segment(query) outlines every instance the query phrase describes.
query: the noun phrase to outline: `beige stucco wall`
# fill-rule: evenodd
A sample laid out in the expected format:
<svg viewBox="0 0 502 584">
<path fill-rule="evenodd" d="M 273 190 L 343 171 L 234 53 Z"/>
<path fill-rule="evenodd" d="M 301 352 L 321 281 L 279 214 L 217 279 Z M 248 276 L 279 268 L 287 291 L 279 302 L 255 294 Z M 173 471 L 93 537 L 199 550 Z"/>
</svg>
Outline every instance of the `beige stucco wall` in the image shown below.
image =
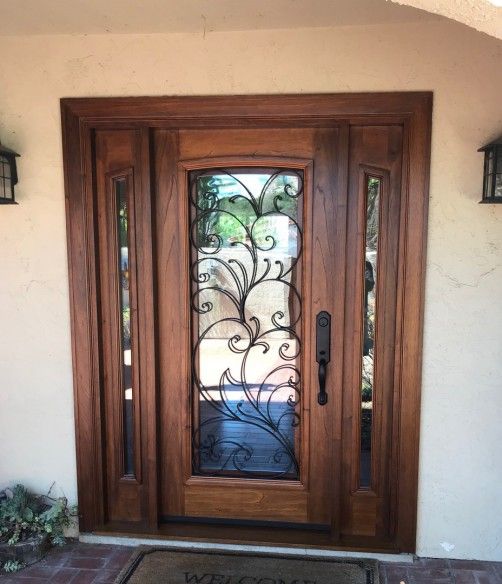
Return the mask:
<svg viewBox="0 0 502 584">
<path fill-rule="evenodd" d="M 435 92 L 428 269 L 426 293 L 425 340 L 419 504 L 418 553 L 424 556 L 470 557 L 502 560 L 502 470 L 500 413 L 502 398 L 502 207 L 479 206 L 482 160 L 476 148 L 502 131 L 502 42 L 450 22 L 308 30 L 138 36 L 69 36 L 0 38 L 0 136 L 5 144 L 20 151 L 19 206 L 0 207 L 0 485 L 21 480 L 42 491 L 54 481 L 73 500 L 76 496 L 73 408 L 59 98 L 65 96 L 319 92 L 392 90 L 431 90 Z"/>
<path fill-rule="evenodd" d="M 495 6 L 492 0 L 464 0 L 460 1 L 444 0 L 390 0 L 394 3 L 414 7 L 435 14 L 441 15 L 472 27 L 477 30 L 483 32 L 500 39 L 502 38 L 502 11 L 499 6 Z"/>
</svg>

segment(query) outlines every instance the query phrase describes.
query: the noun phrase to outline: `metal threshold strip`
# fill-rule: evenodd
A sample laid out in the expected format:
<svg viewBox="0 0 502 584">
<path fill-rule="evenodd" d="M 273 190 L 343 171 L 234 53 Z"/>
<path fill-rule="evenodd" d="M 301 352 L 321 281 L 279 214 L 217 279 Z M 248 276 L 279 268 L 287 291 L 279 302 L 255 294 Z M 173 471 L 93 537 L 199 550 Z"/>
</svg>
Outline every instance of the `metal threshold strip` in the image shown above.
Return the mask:
<svg viewBox="0 0 502 584">
<path fill-rule="evenodd" d="M 290 556 L 305 556 L 323 558 L 367 558 L 390 562 L 413 563 L 414 555 L 405 553 L 401 554 L 369 552 L 361 552 L 345 550 L 329 550 L 317 548 L 239 544 L 227 544 L 193 540 L 178 540 L 146 537 L 109 535 L 82 533 L 79 537 L 80 543 L 97 544 L 120 545 L 131 547 L 145 545 L 178 549 L 191 549 L 218 550 L 259 553 L 266 555 L 279 553 Z"/>
</svg>

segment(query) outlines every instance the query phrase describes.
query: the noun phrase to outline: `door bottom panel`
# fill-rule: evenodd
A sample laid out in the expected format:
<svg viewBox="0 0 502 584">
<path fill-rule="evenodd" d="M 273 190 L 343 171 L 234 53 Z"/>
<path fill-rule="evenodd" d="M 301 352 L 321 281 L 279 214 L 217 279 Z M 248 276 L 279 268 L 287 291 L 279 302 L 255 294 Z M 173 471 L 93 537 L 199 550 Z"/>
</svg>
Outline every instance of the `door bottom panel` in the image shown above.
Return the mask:
<svg viewBox="0 0 502 584">
<path fill-rule="evenodd" d="M 188 485 L 185 490 L 185 513 L 190 516 L 232 517 L 236 519 L 247 519 L 288 521 L 295 522 L 308 522 L 308 493 L 303 489 L 288 489 L 288 495 L 285 499 L 284 493 L 270 488 L 254 488 L 250 486 L 236 486 L 226 487 L 218 485 L 202 484 L 200 485 Z"/>
</svg>

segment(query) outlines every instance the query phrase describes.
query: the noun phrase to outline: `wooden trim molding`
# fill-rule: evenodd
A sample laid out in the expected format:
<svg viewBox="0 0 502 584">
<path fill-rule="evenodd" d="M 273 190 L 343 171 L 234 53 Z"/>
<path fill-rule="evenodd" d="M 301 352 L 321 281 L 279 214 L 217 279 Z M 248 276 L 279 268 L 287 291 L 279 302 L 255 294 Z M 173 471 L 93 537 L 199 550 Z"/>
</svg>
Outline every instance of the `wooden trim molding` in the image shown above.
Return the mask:
<svg viewBox="0 0 502 584">
<path fill-rule="evenodd" d="M 156 321 L 156 253 L 153 228 L 156 205 L 154 129 L 167 137 L 174 149 L 178 132 L 189 128 L 220 129 L 225 128 L 338 127 L 348 142 L 351 127 L 400 125 L 403 144 L 396 316 L 394 386 L 395 399 L 392 414 L 392 439 L 391 500 L 386 543 L 380 540 L 380 549 L 414 552 L 416 529 L 424 290 L 428 207 L 432 96 L 430 92 L 397 92 L 307 95 L 87 98 L 62 99 L 61 104 L 71 316 L 80 531 L 87 532 L 113 528 L 114 523 L 108 522 L 106 503 L 106 436 L 103 420 L 104 412 L 103 349 L 100 334 L 99 232 L 96 213 L 96 181 L 95 154 L 97 133 L 104 130 L 134 130 L 134 162 L 136 239 L 143 244 L 137 248 L 138 278 L 138 304 L 145 308 L 138 314 L 139 362 L 139 396 L 138 425 L 141 429 L 136 460 L 141 461 L 141 485 L 137 485 L 141 519 L 135 526 L 125 525 L 124 531 L 162 534 L 158 519 L 159 474 L 158 431 L 159 400 L 157 382 L 159 343 Z M 323 535 L 323 545 L 370 548 L 371 538 L 342 538 L 330 544 Z M 346 181 L 349 173 L 346 153 L 339 170 Z M 300 536 L 281 535 L 278 531 L 276 543 L 287 543 Z M 334 452 L 341 455 L 344 436 L 333 445 Z M 178 531 L 185 538 L 191 533 L 188 525 Z M 247 539 L 234 529 L 235 539 Z M 308 545 L 316 539 L 309 536 Z"/>
<path fill-rule="evenodd" d="M 303 119 L 312 126 L 312 120 L 335 120 L 361 118 L 366 124 L 371 117 L 405 118 L 416 115 L 421 109 L 425 112 L 431 109 L 433 95 L 429 92 L 381 92 L 377 93 L 358 93 L 279 95 L 199 96 L 175 97 L 129 97 L 107 98 L 62 98 L 61 103 L 64 110 L 69 109 L 76 118 L 93 122 L 104 121 L 125 121 L 163 125 L 176 124 L 176 127 L 185 127 L 187 120 L 203 120 L 207 124 L 216 126 L 224 120 L 234 120 L 235 125 L 239 126 L 239 120 L 250 119 L 279 122 L 287 120 L 298 122 Z"/>
</svg>

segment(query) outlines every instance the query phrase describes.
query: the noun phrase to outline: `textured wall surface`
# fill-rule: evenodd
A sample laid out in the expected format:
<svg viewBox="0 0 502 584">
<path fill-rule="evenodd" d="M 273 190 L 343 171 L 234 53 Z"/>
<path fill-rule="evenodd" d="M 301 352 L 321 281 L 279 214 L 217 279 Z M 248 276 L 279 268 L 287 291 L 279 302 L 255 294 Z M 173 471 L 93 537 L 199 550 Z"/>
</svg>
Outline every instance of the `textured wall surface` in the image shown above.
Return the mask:
<svg viewBox="0 0 502 584">
<path fill-rule="evenodd" d="M 394 3 L 414 7 L 435 14 L 443 16 L 467 25 L 497 38 L 502 39 L 502 11 L 501 7 L 493 5 L 490 0 L 458 0 L 454 1 L 450 0 L 390 0 Z"/>
<path fill-rule="evenodd" d="M 284 0 L 254 0 L 250 2 L 238 2 L 230 0 L 169 0 L 168 11 L 165 0 L 105 0 L 73 0 L 69 3 L 58 0 L 17 0 L 12 3 L 4 2 L 0 24 L 0 35 L 65 34 L 119 34 L 123 33 L 132 34 L 175 33 L 207 31 L 228 31 L 322 27 L 336 26 L 422 22 L 440 18 L 435 14 L 384 0 Z M 409 0 L 424 2 L 428 0 Z M 480 4 L 485 0 L 477 0 Z"/>
<path fill-rule="evenodd" d="M 0 209 L 0 486 L 20 480 L 42 491 L 54 482 L 73 500 L 76 496 L 74 429 L 59 97 L 68 96 L 271 93 L 400 90 L 434 90 L 434 100 L 430 222 L 426 295 L 424 369 L 419 500 L 418 554 L 422 555 L 502 560 L 502 472 L 500 411 L 502 406 L 502 206 L 479 206 L 483 158 L 475 150 L 502 131 L 501 42 L 457 24 L 444 21 L 432 23 L 250 32 L 137 36 L 129 35 L 16 37 L 0 38 L 0 54 L 10 56 L 0 62 L 0 136 L 5 144 L 21 152 L 19 195 L 20 205 Z"/>
</svg>

